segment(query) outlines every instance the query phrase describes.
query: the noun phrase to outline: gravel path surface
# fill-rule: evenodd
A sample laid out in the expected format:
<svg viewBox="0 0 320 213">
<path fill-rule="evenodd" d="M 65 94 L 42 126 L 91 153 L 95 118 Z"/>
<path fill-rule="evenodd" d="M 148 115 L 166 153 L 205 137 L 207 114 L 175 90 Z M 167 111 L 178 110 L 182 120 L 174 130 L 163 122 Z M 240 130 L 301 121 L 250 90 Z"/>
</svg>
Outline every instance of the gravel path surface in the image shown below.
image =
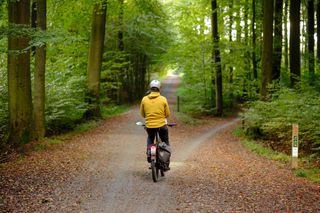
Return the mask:
<svg viewBox="0 0 320 213">
<path fill-rule="evenodd" d="M 20 162 L 9 163 L 0 168 L 0 212 L 90 212 L 94 213 L 105 212 L 205 212 L 320 212 L 320 186 L 292 175 L 290 169 L 285 165 L 259 157 L 247 151 L 231 133 L 232 129 L 238 125 L 237 118 L 220 119 L 214 118 L 206 118 L 207 122 L 203 125 L 195 126 L 180 124 L 173 115 L 170 121 L 178 123 L 177 127 L 170 129 L 170 139 L 173 150 L 171 169 L 158 183 L 153 183 L 145 155 L 146 133 L 141 127 L 135 125 L 136 121 L 141 120 L 137 106 L 125 114 L 105 121 L 97 128 L 72 138 L 68 143 L 56 146 L 51 150 L 33 153 L 25 158 Z M 177 83 L 177 79 L 172 77 L 167 81 Z M 169 101 L 174 102 L 175 97 L 168 97 Z M 172 91 L 176 87 L 170 87 Z"/>
</svg>

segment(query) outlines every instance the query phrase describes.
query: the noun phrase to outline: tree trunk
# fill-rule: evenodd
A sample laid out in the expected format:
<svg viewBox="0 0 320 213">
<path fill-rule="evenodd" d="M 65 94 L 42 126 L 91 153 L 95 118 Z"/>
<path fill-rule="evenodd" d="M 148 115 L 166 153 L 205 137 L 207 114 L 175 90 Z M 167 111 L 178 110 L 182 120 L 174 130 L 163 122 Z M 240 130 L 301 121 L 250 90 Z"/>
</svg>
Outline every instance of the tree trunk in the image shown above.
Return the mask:
<svg viewBox="0 0 320 213">
<path fill-rule="evenodd" d="M 236 38 L 237 42 L 241 43 L 242 36 L 241 35 L 242 31 L 241 22 L 241 0 L 239 2 L 238 0 L 236 5 L 238 8 L 237 7 L 238 11 L 236 18 L 235 16 L 236 22 Z"/>
<path fill-rule="evenodd" d="M 248 0 L 245 0 L 244 11 L 244 42 L 245 46 L 248 46 L 249 36 L 249 26 L 248 22 L 249 12 L 249 4 Z M 250 69 L 251 66 L 250 61 L 251 63 L 250 55 L 250 51 L 247 49 L 245 49 L 244 56 L 245 67 L 247 79 L 250 80 L 251 80 L 252 77 Z M 245 87 L 244 91 L 247 91 L 247 88 Z"/>
<path fill-rule="evenodd" d="M 88 64 L 87 71 L 87 80 L 88 94 L 87 101 L 90 105 L 89 109 L 85 115 L 88 118 L 101 118 L 100 107 L 100 76 L 102 64 L 102 59 L 104 46 L 105 30 L 107 4 L 107 1 L 105 0 L 95 3 L 93 11 L 92 20 L 92 25 L 90 43 Z"/>
<path fill-rule="evenodd" d="M 118 38 L 118 47 L 119 51 L 124 51 L 123 33 L 123 12 L 124 0 L 119 0 L 120 8 L 119 16 L 118 19 L 119 23 Z"/>
<path fill-rule="evenodd" d="M 320 0 L 317 1 L 316 10 L 317 16 L 316 16 L 317 18 L 317 22 L 316 20 L 317 24 L 317 60 L 319 64 L 320 60 Z"/>
<path fill-rule="evenodd" d="M 268 86 L 271 82 L 272 66 L 272 55 L 273 33 L 273 3 L 268 0 L 264 0 L 264 6 L 263 27 L 263 43 L 262 64 L 262 80 L 261 95 L 263 100 L 267 99 L 268 93 Z"/>
<path fill-rule="evenodd" d="M 248 45 L 249 30 L 248 19 L 249 8 L 249 4 L 248 0 L 245 0 L 244 11 L 244 25 L 245 23 L 244 30 L 244 37 L 245 45 Z"/>
<path fill-rule="evenodd" d="M 282 26 L 283 6 L 283 0 L 275 0 L 275 10 L 274 27 L 274 31 L 273 50 L 273 59 L 272 80 L 278 80 L 280 77 L 281 68 L 282 48 Z"/>
<path fill-rule="evenodd" d="M 29 38 L 25 35 L 10 34 L 8 37 L 8 83 L 9 105 L 9 143 L 16 146 L 29 142 L 30 138 L 31 125 L 32 121 L 32 103 L 31 90 L 30 67 L 30 51 L 25 49 L 28 47 Z M 30 0 L 22 0 L 20 1 L 8 1 L 8 8 L 9 28 L 13 24 L 17 25 L 21 28 L 26 27 L 26 28 L 30 27 Z"/>
<path fill-rule="evenodd" d="M 117 63 L 121 64 L 126 60 L 124 59 L 123 58 L 122 53 L 124 53 L 124 49 L 123 32 L 124 28 L 123 27 L 123 15 L 124 0 L 119 0 L 120 8 L 118 19 L 118 28 L 119 26 L 118 33 L 118 50 L 121 56 L 121 58 L 119 59 L 117 59 Z M 117 76 L 118 80 L 119 86 L 117 93 L 117 100 L 118 104 L 119 104 L 123 103 L 124 99 L 128 96 L 126 93 L 126 91 L 128 91 L 127 85 L 125 81 L 126 71 L 127 69 L 123 67 L 122 66 L 119 70 L 119 75 Z"/>
<path fill-rule="evenodd" d="M 289 63 L 288 48 L 289 50 L 288 43 L 288 25 L 287 27 L 288 19 L 288 0 L 285 0 L 284 21 L 285 25 L 284 23 L 284 59 L 285 69 L 286 73 L 288 71 Z"/>
<path fill-rule="evenodd" d="M 45 136 L 45 75 L 46 53 L 46 45 L 44 44 L 41 46 L 36 48 L 35 61 L 34 87 L 34 101 L 33 124 L 33 139 L 37 139 L 41 138 Z M 46 29 L 46 0 L 37 0 L 36 4 L 37 12 L 37 25 L 39 29 L 45 31 Z"/>
<path fill-rule="evenodd" d="M 257 79 L 257 69 L 256 52 L 256 27 L 255 29 L 256 23 L 256 0 L 252 0 L 252 21 L 251 25 L 252 29 L 252 49 L 253 47 L 252 55 L 253 73 L 254 80 L 255 79 Z"/>
<path fill-rule="evenodd" d="M 221 60 L 220 55 L 219 40 L 218 27 L 218 23 L 217 8 L 218 10 L 217 4 L 217 0 L 213 0 L 211 1 L 212 11 L 212 27 L 213 47 L 213 61 L 216 75 L 215 76 L 215 83 L 216 89 L 215 87 L 216 93 L 216 111 L 218 116 L 221 116 L 223 113 L 223 104 L 222 85 L 222 81 Z"/>
<path fill-rule="evenodd" d="M 233 17 L 233 0 L 230 0 L 229 5 L 229 30 L 228 35 L 229 33 L 229 41 L 232 45 L 233 38 L 232 40 L 232 29 L 233 31 L 232 27 L 233 21 L 234 20 Z M 229 72 L 230 73 L 229 82 L 229 83 L 233 83 L 233 67 L 231 63 L 230 65 Z M 230 55 L 232 55 L 234 51 L 233 52 L 233 47 L 231 44 Z"/>
<path fill-rule="evenodd" d="M 314 42 L 315 44 L 314 37 L 314 23 L 315 25 L 314 16 L 314 1 L 312 0 L 308 0 L 307 5 L 308 20 L 307 25 L 308 46 L 308 54 L 307 52 L 308 57 L 309 71 L 310 82 L 312 82 L 314 77 L 315 68 L 314 55 Z"/>
<path fill-rule="evenodd" d="M 290 32 L 290 76 L 291 86 L 294 87 L 300 80 L 300 4 L 301 4 L 300 0 L 292 0 L 290 3 L 290 27 L 291 25 Z"/>
<path fill-rule="evenodd" d="M 308 70 L 308 43 L 307 26 L 307 1 L 309 0 L 306 0 L 306 9 L 301 9 L 301 18 L 300 16 L 301 21 L 300 24 L 302 24 L 301 31 L 300 29 L 301 37 L 301 43 L 303 44 L 300 50 L 301 51 L 301 55 L 303 62 L 301 66 L 302 68 L 303 66 L 304 70 Z"/>
</svg>

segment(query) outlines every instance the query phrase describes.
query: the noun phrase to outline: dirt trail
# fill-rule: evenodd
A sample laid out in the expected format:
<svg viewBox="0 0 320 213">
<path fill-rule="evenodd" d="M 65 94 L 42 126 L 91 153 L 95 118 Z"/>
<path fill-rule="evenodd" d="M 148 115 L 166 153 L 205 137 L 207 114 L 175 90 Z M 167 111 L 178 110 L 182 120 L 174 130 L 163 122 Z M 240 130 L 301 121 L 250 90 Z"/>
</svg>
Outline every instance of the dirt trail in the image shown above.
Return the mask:
<svg viewBox="0 0 320 213">
<path fill-rule="evenodd" d="M 196 134 L 191 140 L 187 140 L 182 149 L 175 143 L 175 139 L 172 140 L 173 148 L 175 150 L 171 165 L 172 170 L 155 185 L 152 181 L 149 166 L 146 162 L 145 149 L 146 134 L 143 128 L 135 125 L 136 121 L 141 120 L 137 107 L 124 115 L 120 122 L 109 131 L 100 147 L 91 159 L 84 166 L 84 171 L 94 171 L 90 176 L 85 172 L 73 180 L 71 185 L 63 186 L 65 198 L 60 200 L 69 200 L 62 203 L 64 211 L 78 212 L 166 212 L 171 212 L 175 211 L 177 205 L 175 201 L 175 192 L 171 182 L 167 180 L 175 179 L 175 170 L 182 166 L 190 154 L 200 145 L 219 131 L 235 123 L 236 119 L 221 126 L 205 131 L 205 134 L 200 136 Z M 165 89 L 163 93 L 171 103 L 176 99 L 170 95 L 173 94 L 174 86 L 167 86 L 166 84 L 178 83 L 176 77 L 170 77 L 163 85 Z M 175 129 L 170 129 L 171 135 L 175 135 Z M 76 197 L 69 196 L 77 193 Z M 54 208 L 54 213 L 58 210 Z"/>
<path fill-rule="evenodd" d="M 177 127 L 170 130 L 170 139 L 173 150 L 171 169 L 158 183 L 153 183 L 145 155 L 146 133 L 141 127 L 135 125 L 136 121 L 141 120 L 137 107 L 118 117 L 110 119 L 104 122 L 97 128 L 74 138 L 67 144 L 59 148 L 46 152 L 40 152 L 26 158 L 25 163 L 8 165 L 0 170 L 0 187 L 7 187 L 0 189 L 0 212 L 70 212 L 85 213 L 120 212 L 253 212 L 320 212 L 320 190 L 319 185 L 313 184 L 303 179 L 294 177 L 291 172 L 286 166 L 273 161 L 266 160 L 245 150 L 236 138 L 232 136 L 231 132 L 238 122 L 237 118 L 220 119 L 214 118 L 207 118 L 207 123 L 199 126 L 188 126 L 178 122 L 173 115 L 170 121 L 178 123 Z M 170 102 L 175 102 L 174 92 L 175 87 L 165 85 L 179 82 L 176 77 L 170 77 L 164 84 L 164 93 Z M 47 163 L 38 164 L 43 161 Z"/>
</svg>

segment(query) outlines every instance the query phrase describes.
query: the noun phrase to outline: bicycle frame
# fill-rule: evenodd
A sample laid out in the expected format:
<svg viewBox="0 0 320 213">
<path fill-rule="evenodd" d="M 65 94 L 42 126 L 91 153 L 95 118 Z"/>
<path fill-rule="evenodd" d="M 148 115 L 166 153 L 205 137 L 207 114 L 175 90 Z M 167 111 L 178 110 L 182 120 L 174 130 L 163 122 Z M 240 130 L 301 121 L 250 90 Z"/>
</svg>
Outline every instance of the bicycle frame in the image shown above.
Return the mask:
<svg viewBox="0 0 320 213">
<path fill-rule="evenodd" d="M 157 153 L 158 145 L 160 141 L 159 133 L 158 131 L 156 132 L 155 141 L 154 140 L 153 144 L 150 145 L 150 148 L 151 160 L 155 160 L 153 161 L 157 162 Z"/>
<path fill-rule="evenodd" d="M 155 141 L 150 146 L 150 150 L 151 158 L 150 167 L 152 171 L 152 177 L 154 182 L 156 182 L 158 181 L 159 171 L 160 171 L 161 176 L 164 176 L 164 170 L 161 168 L 160 167 L 158 163 L 159 159 L 158 158 L 158 145 L 161 141 L 161 139 L 159 135 L 159 131 L 157 131 L 155 137 Z M 142 126 L 145 127 L 145 124 L 141 122 L 137 122 L 136 125 Z M 176 125 L 177 124 L 168 124 L 169 127 L 172 127 Z"/>
</svg>

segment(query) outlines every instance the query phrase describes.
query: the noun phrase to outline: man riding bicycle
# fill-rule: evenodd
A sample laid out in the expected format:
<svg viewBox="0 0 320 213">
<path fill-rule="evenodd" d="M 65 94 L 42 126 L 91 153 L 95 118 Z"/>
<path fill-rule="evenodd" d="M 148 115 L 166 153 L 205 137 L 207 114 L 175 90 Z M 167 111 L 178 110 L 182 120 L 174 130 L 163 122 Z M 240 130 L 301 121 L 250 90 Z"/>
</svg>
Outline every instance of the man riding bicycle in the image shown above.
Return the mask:
<svg viewBox="0 0 320 213">
<path fill-rule="evenodd" d="M 170 109 L 167 100 L 164 96 L 160 95 L 160 89 L 161 83 L 157 80 L 152 80 L 150 84 L 150 93 L 142 98 L 140 107 L 140 111 L 141 115 L 145 118 L 145 122 L 146 128 L 148 134 L 147 143 L 147 159 L 150 163 L 150 151 L 149 147 L 153 142 L 155 138 L 156 132 L 159 131 L 159 135 L 162 141 L 169 145 L 169 140 L 167 122 L 167 118 L 170 114 Z"/>
</svg>

